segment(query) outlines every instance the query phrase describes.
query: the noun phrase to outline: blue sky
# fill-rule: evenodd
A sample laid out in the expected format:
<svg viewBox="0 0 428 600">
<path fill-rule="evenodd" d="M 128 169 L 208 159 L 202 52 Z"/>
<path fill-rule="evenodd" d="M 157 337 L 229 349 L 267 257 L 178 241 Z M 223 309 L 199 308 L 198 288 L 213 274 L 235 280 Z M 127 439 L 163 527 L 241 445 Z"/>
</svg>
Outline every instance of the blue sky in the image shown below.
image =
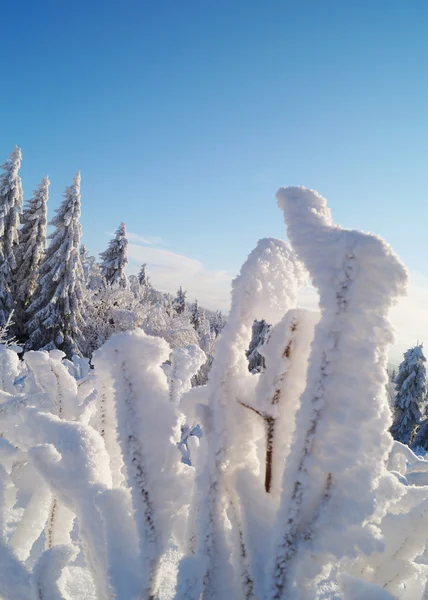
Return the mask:
<svg viewBox="0 0 428 600">
<path fill-rule="evenodd" d="M 15 144 L 21 145 L 24 157 L 22 171 L 26 199 L 45 173 L 52 179 L 50 211 L 57 206 L 76 169 L 82 171 L 82 222 L 85 242 L 92 253 L 100 252 L 122 219 L 133 234 L 132 260 L 149 259 L 155 283 L 174 287 L 181 277 L 192 294 L 225 305 L 229 281 L 260 236 L 284 237 L 284 226 L 273 196 L 280 185 L 305 185 L 316 189 L 328 198 L 336 223 L 375 232 L 388 239 L 424 287 L 427 276 L 428 172 L 428 3 L 424 1 L 365 0 L 345 2 L 341 0 L 121 0 L 75 0 L 71 2 L 19 0 L 2 5 L 2 71 L 0 155 L 5 159 Z"/>
</svg>

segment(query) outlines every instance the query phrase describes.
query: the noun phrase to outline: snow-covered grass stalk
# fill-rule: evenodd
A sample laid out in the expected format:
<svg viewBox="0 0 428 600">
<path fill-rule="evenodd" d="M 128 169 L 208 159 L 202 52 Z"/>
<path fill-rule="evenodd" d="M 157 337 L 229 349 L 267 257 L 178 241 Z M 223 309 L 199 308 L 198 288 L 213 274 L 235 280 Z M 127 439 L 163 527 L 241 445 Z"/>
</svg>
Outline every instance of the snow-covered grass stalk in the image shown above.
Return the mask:
<svg viewBox="0 0 428 600">
<path fill-rule="evenodd" d="M 118 435 L 126 470 L 126 483 L 131 492 L 133 508 L 139 540 L 139 562 L 142 575 L 141 598 L 156 598 L 157 592 L 160 560 L 174 534 L 174 523 L 186 498 L 186 466 L 181 464 L 176 444 L 179 439 L 178 416 L 176 407 L 170 402 L 167 378 L 160 365 L 169 358 L 170 348 L 164 340 L 147 336 L 142 330 L 115 335 L 95 354 L 95 364 L 105 363 L 109 368 L 114 384 L 114 390 Z"/>
<path fill-rule="evenodd" d="M 103 360 L 98 358 L 99 354 L 93 357 L 96 374 L 93 379 L 93 383 L 96 393 L 96 402 L 97 408 L 93 425 L 103 438 L 110 460 L 110 467 L 112 475 L 113 485 L 115 487 L 122 486 L 124 479 L 124 463 L 122 453 L 118 439 L 117 423 L 115 405 L 113 383 L 109 365 Z M 91 385 L 91 379 L 87 382 Z"/>
<path fill-rule="evenodd" d="M 368 554 L 379 548 L 378 532 L 368 523 L 373 514 L 377 488 L 385 471 L 384 464 L 392 443 L 388 428 L 390 424 L 390 413 L 385 394 L 387 352 L 392 340 L 392 331 L 387 319 L 388 310 L 396 297 L 404 294 L 407 279 L 405 269 L 390 248 L 380 239 L 374 236 L 334 226 L 325 200 L 315 192 L 304 188 L 288 188 L 278 191 L 278 203 L 284 212 L 288 236 L 299 257 L 303 261 L 320 296 L 321 319 L 316 328 L 309 365 L 306 386 L 296 418 L 296 432 L 284 472 L 281 504 L 276 529 L 278 533 L 268 589 L 269 599 L 315 598 L 318 579 L 328 575 L 329 565 L 338 559 L 355 556 L 358 552 Z"/>
<path fill-rule="evenodd" d="M 260 241 L 243 266 L 240 274 L 232 283 L 232 305 L 227 324 L 223 330 L 216 347 L 216 356 L 207 386 L 208 406 L 201 445 L 208 445 L 205 454 L 207 460 L 196 480 L 197 491 L 195 497 L 198 505 L 192 512 L 198 515 L 196 555 L 184 558 L 180 570 L 177 598 L 198 599 L 201 593 L 207 598 L 220 598 L 228 594 L 245 598 L 254 598 L 254 582 L 250 571 L 248 551 L 241 521 L 242 502 L 235 490 L 234 479 L 237 470 L 252 464 L 252 471 L 259 471 L 253 432 L 255 410 L 251 410 L 257 378 L 249 373 L 246 351 L 250 345 L 253 320 L 264 318 L 272 323 L 278 322 L 289 307 L 295 306 L 299 284 L 303 277 L 303 271 L 290 247 L 284 242 L 274 239 L 265 239 Z M 231 567 L 233 562 L 238 574 L 235 581 Z M 227 521 L 231 523 L 230 534 L 227 533 Z"/>
</svg>

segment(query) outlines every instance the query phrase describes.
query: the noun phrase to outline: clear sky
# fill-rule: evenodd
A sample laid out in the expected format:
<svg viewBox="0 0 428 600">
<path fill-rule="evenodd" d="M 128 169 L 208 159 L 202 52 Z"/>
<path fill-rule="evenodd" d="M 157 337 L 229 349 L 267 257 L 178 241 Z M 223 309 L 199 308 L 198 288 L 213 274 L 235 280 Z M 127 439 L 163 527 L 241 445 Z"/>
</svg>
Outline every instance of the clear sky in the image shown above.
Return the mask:
<svg viewBox="0 0 428 600">
<path fill-rule="evenodd" d="M 154 283 L 172 290 L 181 283 L 206 304 L 226 308 L 230 279 L 260 237 L 284 235 L 284 226 L 273 196 L 280 185 L 305 185 L 316 189 L 329 200 L 336 223 L 375 232 L 386 238 L 407 264 L 414 278 L 411 299 L 413 324 L 405 326 L 409 338 L 428 336 L 428 319 L 419 308 L 428 309 L 427 225 L 428 221 L 428 2 L 424 0 L 123 0 L 115 2 L 108 0 L 16 0 L 0 6 L 2 63 L 0 155 L 5 159 L 16 143 L 23 149 L 22 174 L 26 199 L 45 173 L 52 179 L 50 211 L 57 206 L 76 169 L 82 171 L 82 220 L 84 240 L 92 254 L 103 250 L 120 221 L 125 221 L 130 232 L 132 265 L 147 259 Z"/>
</svg>

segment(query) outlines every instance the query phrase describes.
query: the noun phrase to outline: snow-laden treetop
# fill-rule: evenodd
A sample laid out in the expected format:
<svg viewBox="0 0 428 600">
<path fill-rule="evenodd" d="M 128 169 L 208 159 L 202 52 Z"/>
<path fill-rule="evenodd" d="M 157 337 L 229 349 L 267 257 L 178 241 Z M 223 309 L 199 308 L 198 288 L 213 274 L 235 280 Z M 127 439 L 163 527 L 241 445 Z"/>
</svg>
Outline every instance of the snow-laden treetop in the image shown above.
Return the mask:
<svg viewBox="0 0 428 600">
<path fill-rule="evenodd" d="M 23 199 L 23 194 L 21 178 L 19 176 L 19 170 L 21 165 L 22 155 L 21 150 L 17 145 L 6 162 L 1 168 L 5 171 L 0 177 L 0 253 L 0 259 L 7 258 L 10 262 L 13 269 L 15 267 L 12 246 L 16 244 L 18 240 L 18 233 L 17 228 L 19 224 L 19 215 L 21 211 Z"/>
</svg>

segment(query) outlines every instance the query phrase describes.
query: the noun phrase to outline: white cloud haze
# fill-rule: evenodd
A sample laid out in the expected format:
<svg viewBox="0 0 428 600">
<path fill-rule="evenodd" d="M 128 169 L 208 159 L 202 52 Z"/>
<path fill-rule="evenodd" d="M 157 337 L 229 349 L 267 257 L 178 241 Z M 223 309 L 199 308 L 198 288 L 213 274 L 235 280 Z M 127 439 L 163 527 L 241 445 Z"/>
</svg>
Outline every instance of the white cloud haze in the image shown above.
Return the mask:
<svg viewBox="0 0 428 600">
<path fill-rule="evenodd" d="M 200 304 L 208 309 L 228 311 L 230 302 L 230 288 L 232 276 L 225 271 L 217 270 L 209 270 L 199 261 L 163 248 L 155 247 L 155 241 L 148 245 L 147 239 L 153 240 L 157 239 L 128 233 L 129 245 L 130 273 L 137 273 L 141 264 L 146 262 L 149 275 L 155 288 L 161 291 L 175 294 L 180 285 L 187 291 L 187 297 L 190 302 L 197 298 Z"/>
</svg>

